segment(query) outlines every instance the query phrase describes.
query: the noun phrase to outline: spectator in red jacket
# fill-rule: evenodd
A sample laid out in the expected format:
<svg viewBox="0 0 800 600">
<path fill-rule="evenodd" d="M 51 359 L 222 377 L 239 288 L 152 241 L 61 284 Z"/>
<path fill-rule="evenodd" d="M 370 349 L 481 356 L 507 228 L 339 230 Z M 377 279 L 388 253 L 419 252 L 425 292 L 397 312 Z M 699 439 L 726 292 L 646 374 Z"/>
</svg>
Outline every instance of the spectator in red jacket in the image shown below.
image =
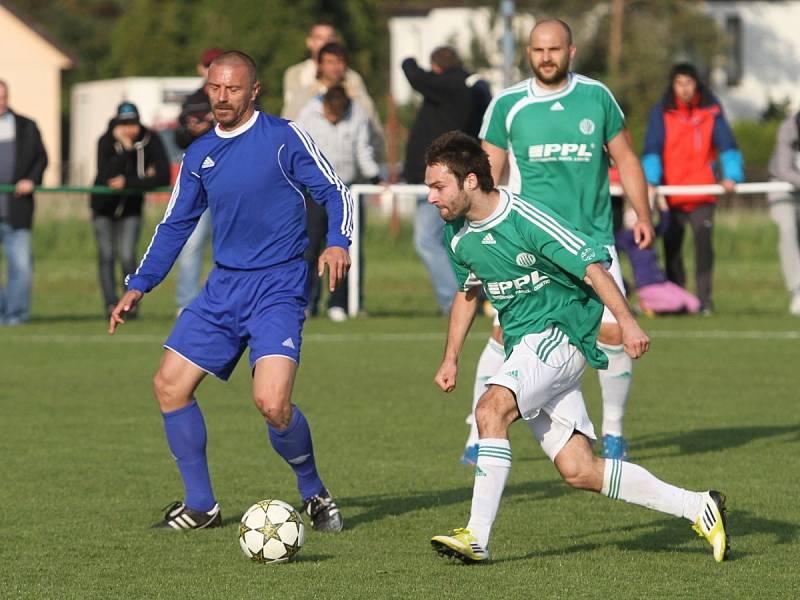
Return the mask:
<svg viewBox="0 0 800 600">
<path fill-rule="evenodd" d="M 676 65 L 671 72 L 670 83 L 661 100 L 651 111 L 648 123 L 642 162 L 646 178 L 651 185 L 696 185 L 717 183 L 720 170 L 719 183 L 729 192 L 734 191 L 735 183 L 743 181 L 743 166 L 742 157 L 719 102 L 701 80 L 694 66 L 685 63 Z M 667 278 L 685 288 L 686 277 L 681 250 L 686 224 L 690 225 L 694 233 L 697 295 L 700 299 L 703 314 L 711 314 L 713 308 L 712 297 L 713 250 L 712 233 L 716 195 L 683 195 L 667 197 L 670 213 L 670 223 L 664 235 Z"/>
</svg>

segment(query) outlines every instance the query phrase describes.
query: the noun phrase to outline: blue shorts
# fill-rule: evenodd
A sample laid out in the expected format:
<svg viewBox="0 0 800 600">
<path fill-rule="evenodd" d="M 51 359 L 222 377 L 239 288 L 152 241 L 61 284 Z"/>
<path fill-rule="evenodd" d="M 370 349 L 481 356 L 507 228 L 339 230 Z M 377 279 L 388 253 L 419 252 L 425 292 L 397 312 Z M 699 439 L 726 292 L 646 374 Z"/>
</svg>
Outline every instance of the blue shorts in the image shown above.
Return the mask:
<svg viewBox="0 0 800 600">
<path fill-rule="evenodd" d="M 251 372 L 259 358 L 276 355 L 285 356 L 299 363 L 302 331 L 308 297 L 307 264 L 302 258 L 280 265 L 260 270 L 245 271 L 228 269 L 217 266 L 212 270 L 202 291 L 181 313 L 164 345 L 202 369 L 224 380 L 229 378 L 244 350 L 249 345 Z"/>
</svg>

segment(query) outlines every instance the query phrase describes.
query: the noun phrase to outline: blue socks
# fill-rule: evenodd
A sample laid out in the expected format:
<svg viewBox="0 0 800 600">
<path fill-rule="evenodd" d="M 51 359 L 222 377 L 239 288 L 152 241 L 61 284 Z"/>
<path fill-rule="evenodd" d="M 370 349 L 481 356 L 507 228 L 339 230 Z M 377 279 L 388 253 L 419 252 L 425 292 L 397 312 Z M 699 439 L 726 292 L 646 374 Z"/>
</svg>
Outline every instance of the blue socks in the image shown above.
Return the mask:
<svg viewBox="0 0 800 600">
<path fill-rule="evenodd" d="M 211 486 L 206 454 L 207 431 L 201 410 L 195 399 L 190 404 L 180 409 L 162 414 L 167 441 L 183 480 L 185 491 L 184 503 L 190 508 L 204 512 L 211 510 L 216 503 Z"/>
<path fill-rule="evenodd" d="M 274 449 L 293 469 L 297 478 L 297 487 L 304 501 L 324 491 L 324 486 L 317 472 L 313 451 L 313 447 L 309 425 L 303 414 L 297 406 L 292 405 L 293 413 L 289 426 L 284 431 L 279 431 L 268 424 L 269 438 Z"/>
</svg>

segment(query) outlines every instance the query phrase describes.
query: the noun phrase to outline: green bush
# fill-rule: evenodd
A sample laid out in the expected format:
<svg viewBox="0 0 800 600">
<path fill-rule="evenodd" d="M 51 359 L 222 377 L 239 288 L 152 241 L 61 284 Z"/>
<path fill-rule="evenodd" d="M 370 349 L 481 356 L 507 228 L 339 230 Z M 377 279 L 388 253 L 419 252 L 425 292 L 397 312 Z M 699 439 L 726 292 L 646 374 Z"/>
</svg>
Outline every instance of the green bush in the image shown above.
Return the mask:
<svg viewBox="0 0 800 600">
<path fill-rule="evenodd" d="M 773 150 L 776 135 L 779 124 L 778 120 L 761 121 L 744 120 L 736 122 L 733 126 L 733 131 L 744 158 L 746 181 L 765 181 L 769 178 L 767 168 L 768 163 Z"/>
</svg>

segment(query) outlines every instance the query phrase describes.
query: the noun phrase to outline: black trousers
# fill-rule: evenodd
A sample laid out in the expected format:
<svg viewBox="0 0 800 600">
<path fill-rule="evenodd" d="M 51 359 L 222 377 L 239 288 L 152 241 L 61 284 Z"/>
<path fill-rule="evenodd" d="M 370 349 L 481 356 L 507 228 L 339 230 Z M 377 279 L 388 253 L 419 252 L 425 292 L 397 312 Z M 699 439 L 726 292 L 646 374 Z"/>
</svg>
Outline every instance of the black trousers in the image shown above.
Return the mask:
<svg viewBox="0 0 800 600">
<path fill-rule="evenodd" d="M 682 245 L 687 224 L 691 227 L 694 236 L 695 256 L 695 278 L 697 295 L 700 300 L 702 309 L 712 309 L 712 294 L 713 264 L 714 257 L 713 246 L 713 226 L 715 207 L 715 203 L 706 203 L 697 206 L 692 212 L 685 212 L 678 210 L 670 209 L 670 221 L 663 238 L 666 264 L 666 274 L 669 280 L 683 287 L 686 285 L 686 274 L 682 254 Z"/>
<path fill-rule="evenodd" d="M 308 309 L 312 315 L 318 314 L 321 291 L 321 284 L 317 269 L 317 262 L 326 245 L 326 240 L 328 229 L 328 223 L 327 210 L 306 196 L 307 232 L 309 243 L 304 256 L 309 266 L 308 274 L 310 291 Z M 344 280 L 328 298 L 327 308 L 336 307 L 348 310 L 348 275 Z M 362 243 L 359 259 L 360 276 L 359 281 L 359 304 L 363 305 L 364 259 L 364 248 Z M 359 232 L 362 242 L 365 224 L 365 212 L 363 208 L 363 203 L 359 201 L 358 211 L 360 224 Z"/>
</svg>

